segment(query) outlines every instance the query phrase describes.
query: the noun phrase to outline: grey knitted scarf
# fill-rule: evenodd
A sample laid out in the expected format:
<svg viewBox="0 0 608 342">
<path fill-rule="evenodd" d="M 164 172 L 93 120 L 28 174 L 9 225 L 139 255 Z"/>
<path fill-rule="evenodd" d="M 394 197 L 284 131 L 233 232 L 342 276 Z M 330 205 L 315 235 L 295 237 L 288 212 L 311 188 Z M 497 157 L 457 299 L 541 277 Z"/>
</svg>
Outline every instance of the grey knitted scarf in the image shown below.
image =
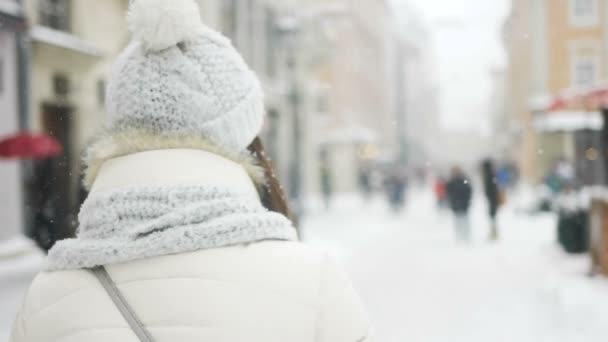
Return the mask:
<svg viewBox="0 0 608 342">
<path fill-rule="evenodd" d="M 85 268 L 158 256 L 181 253 L 210 248 L 234 245 L 263 240 L 295 240 L 297 235 L 290 221 L 282 215 L 269 211 L 263 207 L 258 198 L 239 194 L 228 190 L 202 186 L 180 186 L 176 187 L 140 187 L 90 195 L 82 206 L 79 216 L 80 225 L 77 237 L 57 242 L 49 252 L 46 266 L 47 270 L 61 270 Z"/>
</svg>

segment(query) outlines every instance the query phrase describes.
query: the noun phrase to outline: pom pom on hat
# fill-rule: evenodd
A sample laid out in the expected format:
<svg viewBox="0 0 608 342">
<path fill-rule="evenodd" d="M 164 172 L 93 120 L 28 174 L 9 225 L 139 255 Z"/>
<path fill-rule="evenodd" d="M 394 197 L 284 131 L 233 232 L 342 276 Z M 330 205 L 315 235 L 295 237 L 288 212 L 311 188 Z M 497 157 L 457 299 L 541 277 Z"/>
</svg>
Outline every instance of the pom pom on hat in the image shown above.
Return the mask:
<svg viewBox="0 0 608 342">
<path fill-rule="evenodd" d="M 200 34 L 204 27 L 200 17 L 198 4 L 193 0 L 135 0 L 130 5 L 127 19 L 129 29 L 133 35 L 134 39 L 141 41 L 146 49 L 150 51 L 158 51 L 166 49 L 179 43 L 193 39 Z"/>
</svg>

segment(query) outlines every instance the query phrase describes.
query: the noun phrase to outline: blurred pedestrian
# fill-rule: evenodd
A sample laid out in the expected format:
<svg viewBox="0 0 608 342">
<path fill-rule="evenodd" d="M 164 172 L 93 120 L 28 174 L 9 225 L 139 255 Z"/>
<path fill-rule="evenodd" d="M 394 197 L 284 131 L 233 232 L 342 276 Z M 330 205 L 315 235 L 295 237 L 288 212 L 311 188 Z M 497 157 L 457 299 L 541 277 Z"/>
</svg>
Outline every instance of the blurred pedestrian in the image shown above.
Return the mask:
<svg viewBox="0 0 608 342">
<path fill-rule="evenodd" d="M 496 218 L 501 199 L 501 193 L 497 183 L 496 174 L 493 162 L 489 159 L 485 159 L 482 164 L 482 178 L 485 196 L 487 202 L 489 218 L 491 223 L 489 237 L 490 240 L 497 240 L 499 236 Z"/>
<path fill-rule="evenodd" d="M 194 0 L 148 0 L 131 2 L 128 19 L 134 39 L 121 56 L 108 83 L 106 129 L 87 149 L 85 183 L 90 191 L 80 211 L 77 237 L 57 242 L 49 251 L 45 271 L 37 276 L 25 299 L 12 331 L 11 342 L 57 341 L 252 341 L 367 341 L 370 333 L 368 320 L 343 270 L 327 256 L 298 242 L 297 232 L 290 221 L 285 197 L 266 157 L 259 137 L 264 115 L 262 92 L 259 81 L 227 39 L 200 22 L 198 6 Z"/>
<path fill-rule="evenodd" d="M 504 164 L 497 168 L 496 173 L 496 177 L 495 175 L 497 185 L 502 189 L 508 189 L 512 184 L 513 178 L 512 176 L 510 167 L 506 164 Z"/>
<path fill-rule="evenodd" d="M 443 210 L 448 206 L 447 192 L 446 187 L 446 182 L 443 177 L 439 176 L 435 179 L 434 190 L 438 209 L 442 211 Z"/>
<path fill-rule="evenodd" d="M 331 170 L 328 163 L 322 163 L 321 168 L 321 175 L 320 173 L 321 181 L 321 185 L 324 204 L 326 209 L 330 209 L 333 192 L 333 188 Z"/>
<path fill-rule="evenodd" d="M 389 172 L 385 180 L 385 190 L 389 203 L 391 207 L 394 212 L 399 212 L 403 207 L 405 203 L 405 193 L 407 185 L 407 179 L 405 175 L 398 167 L 393 167 Z"/>
<path fill-rule="evenodd" d="M 570 182 L 573 182 L 575 178 L 575 172 L 572 163 L 564 158 L 559 158 L 553 167 L 549 170 L 544 179 L 544 184 L 549 187 L 555 198 L 564 189 L 564 185 Z"/>
<path fill-rule="evenodd" d="M 575 181 L 575 169 L 573 163 L 565 158 L 560 158 L 557 163 L 555 167 L 555 173 L 559 176 L 561 180 L 564 185 L 571 182 Z"/>
<path fill-rule="evenodd" d="M 544 185 L 549 189 L 551 193 L 551 197 L 557 196 L 561 191 L 562 189 L 563 184 L 562 180 L 559 176 L 555 171 L 554 169 L 551 169 L 544 178 Z"/>
<path fill-rule="evenodd" d="M 358 179 L 359 187 L 365 200 L 369 200 L 371 197 L 373 189 L 371 168 L 367 166 L 362 166 L 359 170 L 359 175 Z"/>
<path fill-rule="evenodd" d="M 470 232 L 469 211 L 472 197 L 472 187 L 468 179 L 459 167 L 454 167 L 451 172 L 451 176 L 446 187 L 449 204 L 454 216 L 454 227 L 458 238 L 463 241 L 469 241 L 471 233 Z"/>
</svg>

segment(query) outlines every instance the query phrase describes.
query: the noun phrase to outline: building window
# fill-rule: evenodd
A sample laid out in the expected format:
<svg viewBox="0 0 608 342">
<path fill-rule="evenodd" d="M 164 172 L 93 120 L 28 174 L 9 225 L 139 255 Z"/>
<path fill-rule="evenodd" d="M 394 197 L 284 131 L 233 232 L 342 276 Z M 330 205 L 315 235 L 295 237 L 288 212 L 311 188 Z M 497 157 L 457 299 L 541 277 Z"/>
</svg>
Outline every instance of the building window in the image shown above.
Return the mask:
<svg viewBox="0 0 608 342">
<path fill-rule="evenodd" d="M 571 81 L 573 86 L 585 86 L 592 85 L 598 81 L 599 75 L 599 59 L 593 56 L 585 55 L 580 55 L 574 57 L 572 68 L 572 77 Z"/>
<path fill-rule="evenodd" d="M 69 79 L 66 75 L 62 74 L 55 74 L 52 79 L 53 85 L 53 94 L 58 98 L 64 98 L 68 96 L 69 95 L 70 87 Z"/>
<path fill-rule="evenodd" d="M 71 0 L 39 0 L 39 20 L 40 24 L 57 30 L 66 31 L 70 31 L 70 10 Z"/>
<path fill-rule="evenodd" d="M 579 27 L 594 26 L 598 24 L 599 19 L 598 15 L 599 13 L 597 0 L 570 0 L 570 24 L 575 27 Z"/>
</svg>

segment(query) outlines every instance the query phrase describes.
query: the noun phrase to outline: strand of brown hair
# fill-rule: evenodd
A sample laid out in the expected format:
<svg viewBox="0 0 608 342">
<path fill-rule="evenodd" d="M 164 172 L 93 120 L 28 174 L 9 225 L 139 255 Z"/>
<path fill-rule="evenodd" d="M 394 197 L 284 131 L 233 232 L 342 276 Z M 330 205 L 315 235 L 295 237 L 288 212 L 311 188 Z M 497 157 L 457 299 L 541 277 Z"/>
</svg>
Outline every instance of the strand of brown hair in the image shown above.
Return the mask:
<svg viewBox="0 0 608 342">
<path fill-rule="evenodd" d="M 248 149 L 256 159 L 260 167 L 262 167 L 264 171 L 264 182 L 261 186 L 261 199 L 263 204 L 268 210 L 282 214 L 291 220 L 296 225 L 294 218 L 288 204 L 283 188 L 276 176 L 271 162 L 267 156 L 262 142 L 260 138 L 257 136 L 249 146 Z"/>
</svg>

